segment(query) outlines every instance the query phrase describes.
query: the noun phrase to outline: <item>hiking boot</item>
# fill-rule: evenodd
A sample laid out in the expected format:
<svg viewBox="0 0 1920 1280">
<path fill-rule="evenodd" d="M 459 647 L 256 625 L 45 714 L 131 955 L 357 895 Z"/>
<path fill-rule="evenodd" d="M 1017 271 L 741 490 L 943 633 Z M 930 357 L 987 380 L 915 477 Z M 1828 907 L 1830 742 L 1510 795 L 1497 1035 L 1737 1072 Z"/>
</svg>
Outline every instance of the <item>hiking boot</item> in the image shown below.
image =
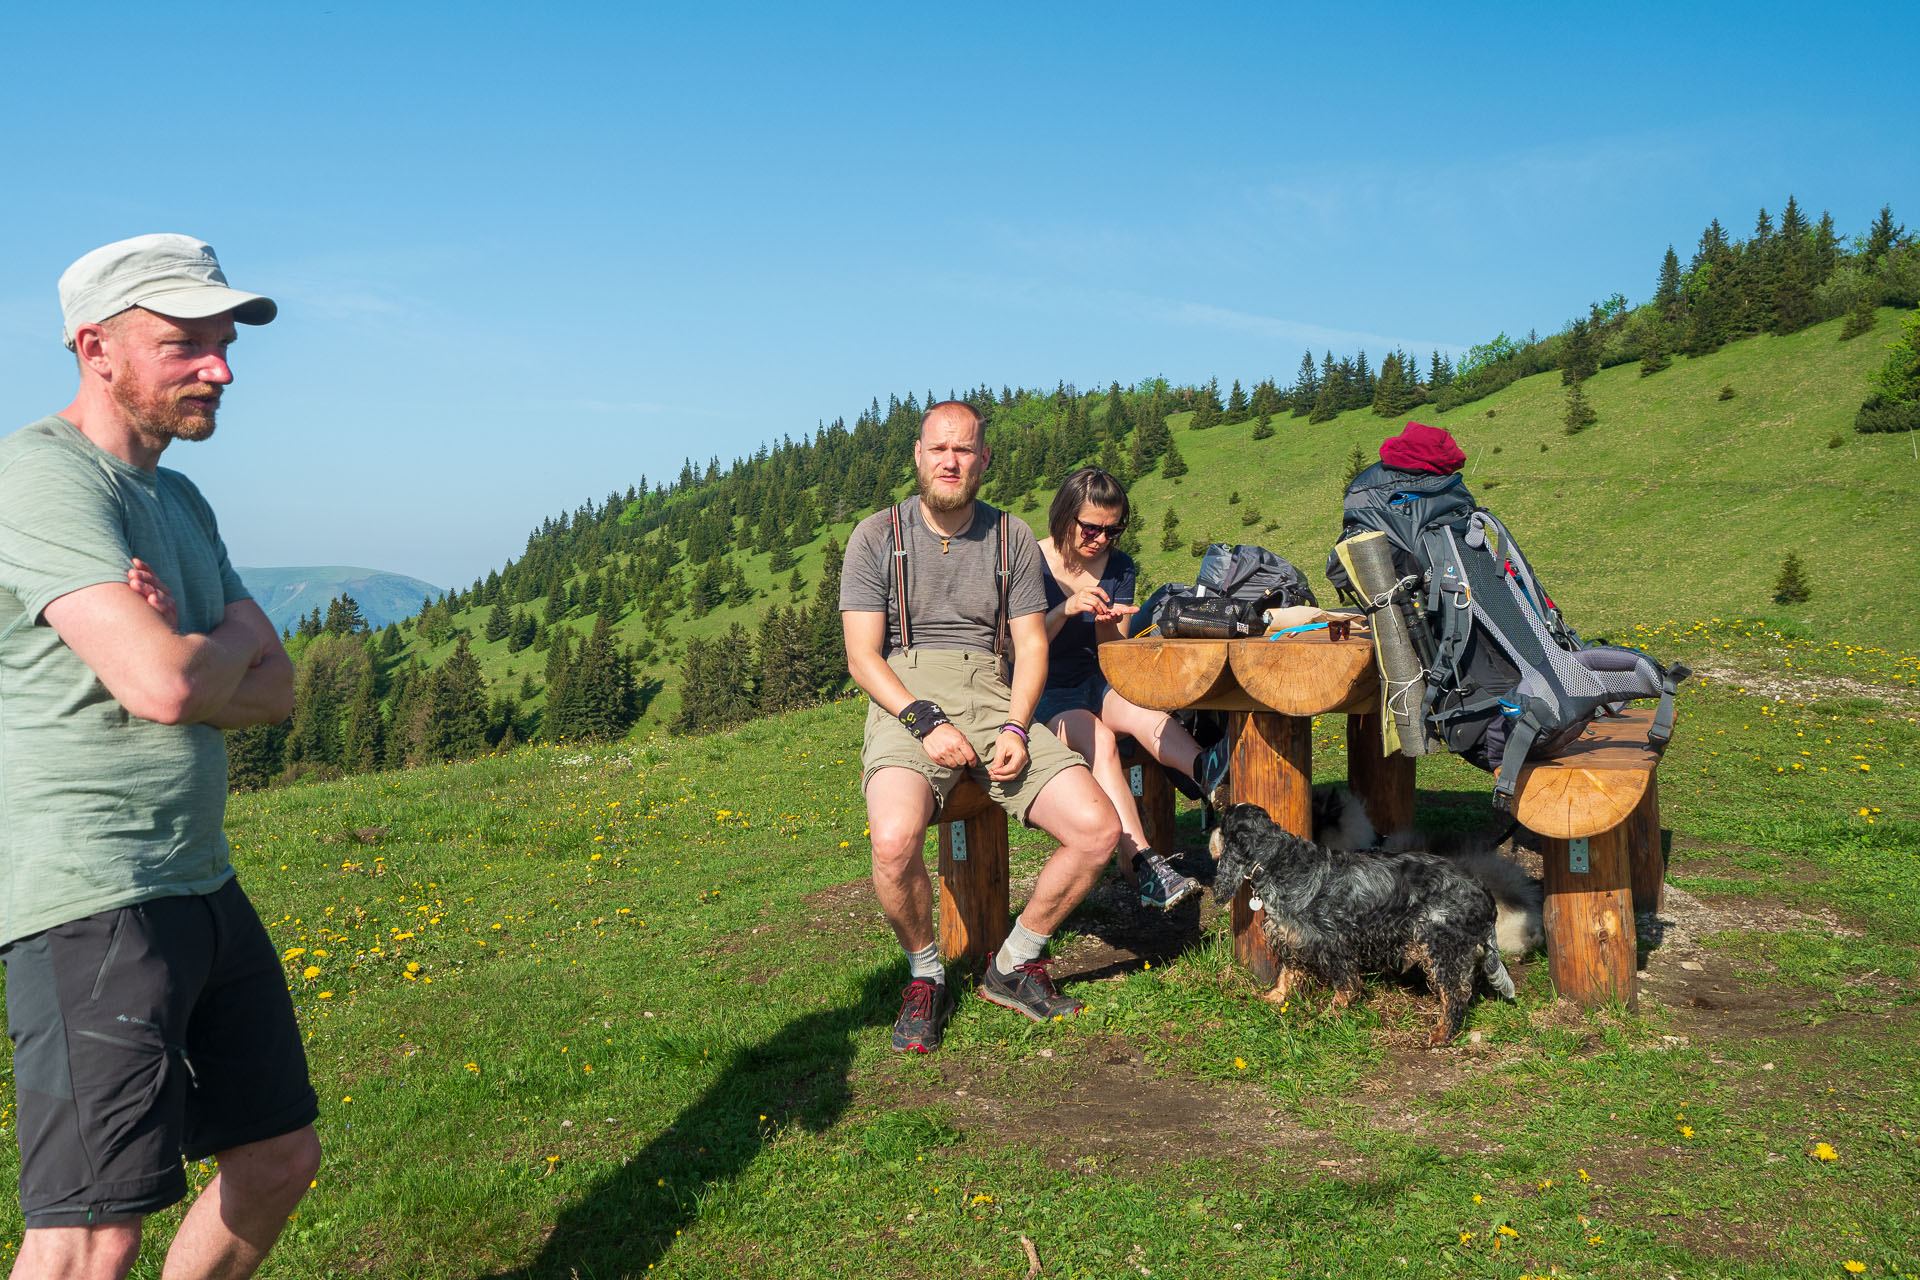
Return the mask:
<svg viewBox="0 0 1920 1280">
<path fill-rule="evenodd" d="M 938 1049 L 942 1043 L 944 1028 L 953 1010 L 953 1001 L 945 983 L 937 983 L 924 979 L 913 979 L 904 990 L 901 1011 L 893 1027 L 892 1048 L 898 1052 L 930 1053 Z"/>
<path fill-rule="evenodd" d="M 1228 798 L 1220 793 L 1228 781 L 1230 750 L 1227 741 L 1223 739 L 1202 750 L 1195 763 L 1196 777 L 1205 801 L 1218 807 Z"/>
<path fill-rule="evenodd" d="M 1135 857 L 1134 866 L 1138 879 L 1137 886 L 1141 905 L 1167 910 L 1199 891 L 1200 884 L 1178 872 L 1158 853 L 1149 853 Z"/>
<path fill-rule="evenodd" d="M 1020 1013 L 1037 1022 L 1049 1022 L 1078 1014 L 1085 1007 L 1082 1003 L 1060 994 L 1048 974 L 1046 964 L 1038 961 L 1019 964 L 1011 974 L 999 973 L 996 962 L 989 961 L 978 992 L 985 999 Z"/>
</svg>

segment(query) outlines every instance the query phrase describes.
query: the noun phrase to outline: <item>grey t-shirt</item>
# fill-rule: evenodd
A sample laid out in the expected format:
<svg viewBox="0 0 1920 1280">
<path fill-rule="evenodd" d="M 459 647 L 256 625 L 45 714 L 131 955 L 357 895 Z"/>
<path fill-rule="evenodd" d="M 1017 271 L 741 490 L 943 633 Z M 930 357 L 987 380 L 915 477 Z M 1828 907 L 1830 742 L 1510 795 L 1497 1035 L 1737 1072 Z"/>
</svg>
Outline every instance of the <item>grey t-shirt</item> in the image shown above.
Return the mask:
<svg viewBox="0 0 1920 1280">
<path fill-rule="evenodd" d="M 161 897 L 211 892 L 232 876 L 223 828 L 227 757 L 222 733 L 206 725 L 168 726 L 130 716 L 43 619 L 45 606 L 67 593 L 96 584 L 123 582 L 133 556 L 147 562 L 175 598 L 181 634 L 207 633 L 220 623 L 227 605 L 249 597 L 228 559 L 211 510 L 190 480 L 166 468 L 151 474 L 97 448 L 66 420 L 50 416 L 0 440 L 0 633 L 0 698 L 0 945 L 93 913 Z"/>
<path fill-rule="evenodd" d="M 972 523 L 943 550 L 941 538 L 925 526 L 917 496 L 906 499 L 901 514 L 902 533 L 907 545 L 907 595 L 913 647 L 993 653 L 998 598 L 998 523 L 1000 510 L 984 502 L 975 502 Z M 899 621 L 892 602 L 891 556 L 891 517 L 886 509 L 863 519 L 850 536 L 841 572 L 840 610 L 888 613 L 886 656 L 898 649 Z M 1041 575 L 1041 557 L 1032 530 L 1020 518 L 1008 520 L 1009 580 L 1008 619 L 1044 611 L 1047 607 Z"/>
</svg>

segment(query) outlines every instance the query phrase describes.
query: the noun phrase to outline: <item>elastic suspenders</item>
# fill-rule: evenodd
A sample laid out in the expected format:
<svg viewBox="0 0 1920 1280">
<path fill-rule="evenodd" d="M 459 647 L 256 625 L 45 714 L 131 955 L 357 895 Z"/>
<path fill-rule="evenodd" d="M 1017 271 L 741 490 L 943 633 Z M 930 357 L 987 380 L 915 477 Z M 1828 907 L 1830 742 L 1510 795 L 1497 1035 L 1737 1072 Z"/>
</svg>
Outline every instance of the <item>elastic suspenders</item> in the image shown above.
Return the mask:
<svg viewBox="0 0 1920 1280">
<path fill-rule="evenodd" d="M 906 504 L 904 500 L 891 508 L 891 575 L 894 606 L 899 621 L 898 648 L 903 651 L 911 649 L 911 632 L 908 606 L 907 553 L 902 523 L 902 513 Z M 1008 637 L 1010 581 L 1009 513 L 1001 511 L 998 522 L 998 583 L 993 652 L 996 659 L 1001 658 Z"/>
</svg>

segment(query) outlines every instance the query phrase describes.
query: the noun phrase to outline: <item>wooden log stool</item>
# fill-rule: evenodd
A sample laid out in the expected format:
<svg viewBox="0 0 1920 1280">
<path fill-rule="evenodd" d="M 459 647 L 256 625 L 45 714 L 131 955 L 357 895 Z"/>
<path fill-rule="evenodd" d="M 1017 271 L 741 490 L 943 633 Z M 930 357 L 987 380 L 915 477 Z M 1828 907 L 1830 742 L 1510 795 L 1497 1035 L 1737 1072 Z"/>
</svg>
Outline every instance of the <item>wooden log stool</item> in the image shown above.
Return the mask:
<svg viewBox="0 0 1920 1280">
<path fill-rule="evenodd" d="M 1176 852 L 1176 810 L 1173 787 L 1163 768 L 1146 749 L 1131 737 L 1122 735 L 1117 739 L 1124 772 L 1139 812 L 1150 850 L 1168 858 Z"/>
<path fill-rule="evenodd" d="M 1665 860 L 1659 815 L 1656 773 L 1659 757 L 1647 740 L 1654 712 L 1637 708 L 1622 716 L 1596 720 L 1579 740 L 1552 759 L 1525 765 L 1517 783 L 1513 814 L 1521 824 L 1541 837 L 1545 897 L 1543 913 L 1550 975 L 1558 994 L 1589 1008 L 1616 999 L 1631 1009 L 1637 1002 L 1635 911 L 1658 911 L 1663 899 Z"/>
<path fill-rule="evenodd" d="M 941 959 L 949 965 L 971 970 L 981 969 L 1010 933 L 1010 866 L 1009 817 L 972 778 L 962 778 L 934 819 L 939 841 L 939 942 Z"/>
</svg>

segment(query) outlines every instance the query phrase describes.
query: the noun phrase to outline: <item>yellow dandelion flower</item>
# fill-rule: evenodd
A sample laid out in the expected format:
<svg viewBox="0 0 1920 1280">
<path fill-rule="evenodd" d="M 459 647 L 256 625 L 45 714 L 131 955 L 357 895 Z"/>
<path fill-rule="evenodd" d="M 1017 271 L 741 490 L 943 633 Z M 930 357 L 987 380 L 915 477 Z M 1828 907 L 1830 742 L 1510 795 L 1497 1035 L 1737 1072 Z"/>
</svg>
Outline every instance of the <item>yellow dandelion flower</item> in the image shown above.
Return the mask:
<svg viewBox="0 0 1920 1280">
<path fill-rule="evenodd" d="M 1585 1169 L 1578 1170 L 1579 1177 L 1582 1183 L 1587 1183 L 1592 1180 Z"/>
<path fill-rule="evenodd" d="M 1237 1057 L 1234 1060 L 1234 1067 L 1238 1070 L 1246 1070 L 1247 1064 L 1244 1059 Z"/>
<path fill-rule="evenodd" d="M 1858 1274 L 1865 1271 L 1866 1267 L 1864 1263 L 1857 1260 L 1846 1260 L 1842 1265 L 1844 1270 L 1850 1273 Z"/>
<path fill-rule="evenodd" d="M 418 973 L 420 969 L 420 964 L 416 961 L 409 961 L 405 968 L 408 973 Z"/>
<path fill-rule="evenodd" d="M 1471 1197 L 1474 1204 L 1478 1205 L 1483 1203 L 1483 1197 L 1478 1193 L 1476 1193 Z"/>
<path fill-rule="evenodd" d="M 1459 1243 L 1465 1244 L 1474 1238 L 1474 1233 L 1462 1230 L 1459 1234 Z"/>
<path fill-rule="evenodd" d="M 1824 1162 L 1838 1161 L 1838 1152 L 1826 1142 L 1819 1142 L 1812 1151 L 1813 1156 L 1817 1159 Z"/>
<path fill-rule="evenodd" d="M 334 993 L 331 991 L 323 991 L 318 994 L 318 999 L 331 999 Z"/>
<path fill-rule="evenodd" d="M 1683 1125 L 1678 1128 L 1680 1133 L 1683 1138 L 1691 1139 L 1694 1135 L 1694 1129 L 1690 1126 Z"/>
<path fill-rule="evenodd" d="M 321 970 L 318 966 L 310 965 L 303 970 L 303 979 L 311 980 L 321 975 Z"/>
<path fill-rule="evenodd" d="M 1596 1246 L 1604 1242 L 1603 1237 L 1597 1236 L 1592 1236 L 1587 1238 L 1587 1244 L 1590 1246 Z"/>
<path fill-rule="evenodd" d="M 472 1073 L 478 1074 L 480 1070 L 476 1063 L 470 1062 L 464 1064 L 466 1070 Z"/>
</svg>

